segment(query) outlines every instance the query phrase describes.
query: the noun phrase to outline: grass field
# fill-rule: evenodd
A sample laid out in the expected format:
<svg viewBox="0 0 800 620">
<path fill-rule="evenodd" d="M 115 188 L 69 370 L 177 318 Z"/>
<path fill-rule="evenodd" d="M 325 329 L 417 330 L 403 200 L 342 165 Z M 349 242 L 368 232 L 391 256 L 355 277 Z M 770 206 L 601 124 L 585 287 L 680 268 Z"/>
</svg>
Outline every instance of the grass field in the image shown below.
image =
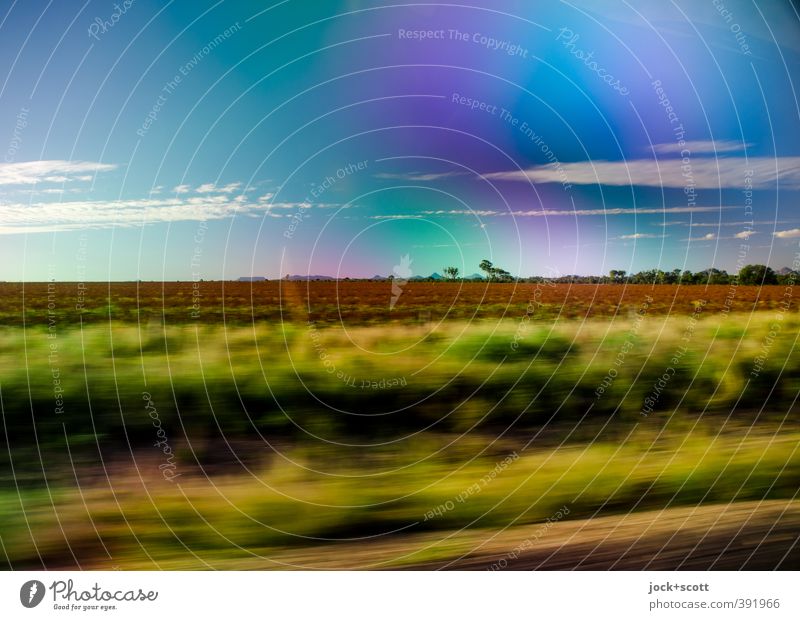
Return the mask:
<svg viewBox="0 0 800 620">
<path fill-rule="evenodd" d="M 520 456 L 485 484 L 481 483 L 508 455 L 465 457 L 478 446 L 447 448 L 435 456 L 407 451 L 405 462 L 394 462 L 395 468 L 329 451 L 325 458 L 310 458 L 299 450 L 245 473 L 207 477 L 192 465 L 181 463 L 182 476 L 173 483 L 159 477 L 155 459 L 137 459 L 138 468 L 118 462 L 109 465 L 108 477 L 72 489 L 60 485 L 50 496 L 46 490 L 4 493 L 2 504 L 4 549 L 15 568 L 82 566 L 86 568 L 187 568 L 220 567 L 281 553 L 288 561 L 288 550 L 338 542 L 389 541 L 399 533 L 437 532 L 441 535 L 467 528 L 500 528 L 546 521 L 567 505 L 569 520 L 699 504 L 768 499 L 791 499 L 796 494 L 800 463 L 797 447 L 800 433 L 714 436 L 704 427 L 682 436 L 639 433 L 624 442 L 517 451 Z M 407 560 L 389 557 L 384 560 L 394 565 L 442 558 L 441 551 L 435 555 L 415 555 Z M 324 474 L 310 471 L 325 466 Z M 480 490 L 467 494 L 478 483 Z"/>
<path fill-rule="evenodd" d="M 11 321 L 0 329 L 0 390 L 5 444 L 0 451 L 0 555 L 10 567 L 174 568 L 310 566 L 309 550 L 335 545 L 385 550 L 385 556 L 339 563 L 342 567 L 395 566 L 444 561 L 457 550 L 445 544 L 419 549 L 409 542 L 419 535 L 445 541 L 456 532 L 498 530 L 545 522 L 565 506 L 564 522 L 644 511 L 766 500 L 792 503 L 800 486 L 799 434 L 796 399 L 800 389 L 800 357 L 795 352 L 800 323 L 794 306 L 782 305 L 784 288 L 627 287 L 555 287 L 471 284 L 470 294 L 487 291 L 487 314 L 476 320 L 464 319 L 475 299 L 457 292 L 458 284 L 409 283 L 403 316 L 388 310 L 389 283 L 350 283 L 349 295 L 369 289 L 369 300 L 347 298 L 356 310 L 335 321 L 336 283 L 294 283 L 295 291 L 309 290 L 309 299 L 293 297 L 282 322 L 272 300 L 254 322 L 245 297 L 232 306 L 239 319 L 223 326 L 219 306 L 208 323 L 202 318 L 170 320 L 180 286 L 170 287 L 170 307 L 162 323 L 157 296 L 139 300 L 141 322 L 135 322 L 136 301 L 123 303 L 122 289 L 114 289 L 111 320 L 94 313 L 100 294 L 85 295 L 83 316 L 64 304 L 73 285 L 59 284 L 48 313 L 47 290 L 27 312 L 25 329 Z M 314 321 L 301 311 L 306 302 L 323 309 Z M 14 312 L 7 298 L 2 312 Z"/>
</svg>

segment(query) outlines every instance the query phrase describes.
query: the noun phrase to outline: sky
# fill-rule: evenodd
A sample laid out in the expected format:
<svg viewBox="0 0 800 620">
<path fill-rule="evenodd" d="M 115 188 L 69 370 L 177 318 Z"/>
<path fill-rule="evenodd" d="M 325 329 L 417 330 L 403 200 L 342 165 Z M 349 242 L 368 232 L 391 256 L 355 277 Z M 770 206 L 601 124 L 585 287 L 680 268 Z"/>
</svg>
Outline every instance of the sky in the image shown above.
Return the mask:
<svg viewBox="0 0 800 620">
<path fill-rule="evenodd" d="M 800 15 L 790 1 L 664 0 L 479 1 L 438 3 L 390 1 L 158 2 L 145 0 L 69 2 L 28 0 L 3 4 L 0 15 L 0 281 L 204 280 L 293 274 L 362 277 L 399 273 L 425 276 L 452 265 L 468 276 L 486 258 L 515 275 L 601 274 L 613 270 L 737 268 L 746 263 L 791 266 L 800 250 Z"/>
</svg>

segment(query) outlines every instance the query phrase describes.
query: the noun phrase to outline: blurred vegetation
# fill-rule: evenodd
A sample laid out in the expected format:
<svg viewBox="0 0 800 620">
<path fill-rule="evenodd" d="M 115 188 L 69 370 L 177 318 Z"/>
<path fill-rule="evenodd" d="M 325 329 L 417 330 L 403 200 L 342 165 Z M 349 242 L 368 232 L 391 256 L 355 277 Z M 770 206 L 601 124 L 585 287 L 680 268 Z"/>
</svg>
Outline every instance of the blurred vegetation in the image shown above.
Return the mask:
<svg viewBox="0 0 800 620">
<path fill-rule="evenodd" d="M 161 479 L 153 461 L 139 460 L 137 468 L 111 469 L 109 477 L 80 488 L 59 486 L 49 491 L 23 487 L 0 492 L 0 536 L 8 563 L 15 568 L 62 567 L 77 564 L 85 568 L 206 568 L 222 563 L 269 557 L 277 548 L 319 546 L 335 540 L 365 542 L 388 532 L 450 531 L 462 528 L 503 527 L 543 521 L 568 504 L 570 519 L 708 503 L 795 497 L 800 473 L 800 456 L 796 451 L 800 433 L 784 433 L 779 437 L 757 433 L 709 435 L 706 428 L 685 434 L 669 433 L 659 436 L 644 430 L 617 444 L 599 442 L 592 445 L 518 451 L 519 457 L 471 496 L 463 493 L 492 471 L 506 455 L 480 456 L 456 464 L 453 460 L 478 447 L 467 442 L 460 451 L 450 447 L 433 456 L 422 447 L 391 456 L 395 469 L 331 448 L 312 458 L 300 449 L 245 473 L 208 478 L 185 463 L 175 483 Z M 311 468 L 326 466 L 326 475 L 315 474 Z M 402 553 L 393 560 L 403 564 Z"/>
<path fill-rule="evenodd" d="M 580 321 L 514 319 L 345 328 L 301 323 L 239 327 L 112 323 L 73 327 L 0 328 L 0 399 L 4 429 L 0 457 L 0 542 L 13 568 L 61 565 L 148 567 L 163 561 L 195 566 L 287 546 L 369 536 L 398 529 L 413 531 L 502 526 L 543 520 L 567 502 L 573 518 L 682 504 L 793 497 L 800 485 L 796 396 L 800 390 L 800 357 L 794 352 L 800 324 L 796 313 L 709 315 L 698 303 L 695 315 L 651 316 Z M 520 457 L 463 503 L 454 499 L 514 452 Z M 159 437 L 170 447 L 171 481 L 165 479 Z M 424 514 L 450 500 L 456 507 L 426 521 Z"/>
<path fill-rule="evenodd" d="M 605 321 L 446 323 L 440 325 L 339 328 L 297 324 L 249 328 L 136 326 L 115 324 L 57 331 L 52 339 L 47 329 L 0 329 L 0 394 L 7 437 L 16 452 L 33 447 L 51 450 L 49 458 L 66 453 L 65 436 L 73 453 L 147 445 L 153 437 L 153 424 L 146 411 L 142 393 L 149 393 L 161 424 L 171 438 L 191 439 L 280 437 L 290 439 L 312 434 L 335 442 L 355 438 L 388 441 L 419 431 L 458 432 L 478 430 L 527 432 L 536 428 L 570 429 L 576 442 L 594 432 L 591 422 L 624 432 L 634 422 L 657 426 L 678 410 L 684 418 L 715 415 L 750 423 L 782 420 L 800 387 L 800 357 L 794 353 L 799 323 L 796 315 L 786 315 L 773 338 L 775 318 L 766 312 L 747 316 L 702 317 L 691 323 L 691 317 L 659 317 Z M 642 415 L 645 399 L 658 395 L 652 412 Z M 64 390 L 62 408 L 57 407 L 56 383 Z M 674 369 L 661 390 L 656 384 L 669 368 Z"/>
</svg>

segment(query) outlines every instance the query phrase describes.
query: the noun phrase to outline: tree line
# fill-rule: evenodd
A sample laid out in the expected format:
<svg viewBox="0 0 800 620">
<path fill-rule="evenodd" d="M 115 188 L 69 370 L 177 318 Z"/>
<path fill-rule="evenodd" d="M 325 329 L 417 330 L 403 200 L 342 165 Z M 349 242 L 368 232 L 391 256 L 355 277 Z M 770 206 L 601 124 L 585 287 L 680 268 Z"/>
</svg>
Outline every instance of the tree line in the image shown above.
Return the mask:
<svg viewBox="0 0 800 620">
<path fill-rule="evenodd" d="M 677 284 L 724 285 L 728 284 L 759 285 L 793 284 L 800 279 L 800 271 L 783 270 L 779 273 L 768 266 L 760 264 L 752 264 L 744 266 L 736 273 L 731 274 L 724 270 L 711 268 L 696 272 L 677 269 L 670 271 L 653 269 L 630 273 L 624 270 L 610 270 L 608 275 L 587 276 L 577 275 L 565 275 L 553 277 L 536 276 L 524 278 L 512 276 L 507 270 L 495 266 L 491 261 L 483 260 L 478 266 L 486 275 L 487 280 L 497 282 L 539 282 L 605 284 Z M 459 277 L 460 270 L 452 265 L 443 269 L 444 277 L 449 280 L 471 280 Z"/>
</svg>

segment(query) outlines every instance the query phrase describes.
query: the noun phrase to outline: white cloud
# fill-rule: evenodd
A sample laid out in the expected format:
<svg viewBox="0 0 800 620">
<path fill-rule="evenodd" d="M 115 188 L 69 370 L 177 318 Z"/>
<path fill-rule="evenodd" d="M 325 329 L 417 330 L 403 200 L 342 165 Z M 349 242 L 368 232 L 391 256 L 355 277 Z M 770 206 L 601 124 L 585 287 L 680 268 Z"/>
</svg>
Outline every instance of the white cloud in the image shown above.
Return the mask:
<svg viewBox="0 0 800 620">
<path fill-rule="evenodd" d="M 709 241 L 716 240 L 717 238 L 715 233 L 708 233 L 700 237 L 691 237 L 682 240 L 687 241 L 691 241 L 695 242 L 700 241 Z"/>
<path fill-rule="evenodd" d="M 788 238 L 800 238 L 800 228 L 796 228 L 794 229 L 774 232 L 773 234 L 775 237 L 783 239 Z"/>
<path fill-rule="evenodd" d="M 449 171 L 451 172 L 433 173 L 423 173 L 419 172 L 403 173 L 378 173 L 372 176 L 377 179 L 400 180 L 427 182 L 447 178 L 466 175 L 468 173 L 461 171 Z"/>
<path fill-rule="evenodd" d="M 660 235 L 645 233 L 633 233 L 635 234 L 624 235 L 620 236 L 620 239 L 627 240 L 650 239 L 663 238 L 666 236 L 664 235 Z"/>
<path fill-rule="evenodd" d="M 282 203 L 278 205 L 268 205 L 261 203 L 247 203 L 222 195 L 137 199 L 113 201 L 79 201 L 0 204 L 0 234 L 45 232 L 83 228 L 100 228 L 116 226 L 133 226 L 168 222 L 212 220 L 244 215 L 279 217 L 290 217 L 292 214 L 280 215 L 270 211 L 274 208 L 286 209 L 312 206 L 306 203 Z"/>
<path fill-rule="evenodd" d="M 740 239 L 745 239 L 743 240 L 749 239 L 749 237 L 757 233 L 754 231 L 745 230 L 735 234 L 733 238 Z"/>
<path fill-rule="evenodd" d="M 742 221 L 724 222 L 708 222 L 710 223 L 695 222 L 691 223 L 690 227 L 711 227 L 715 228 L 722 227 L 740 227 L 756 225 L 758 224 L 763 225 L 773 225 L 781 222 L 774 220 L 764 220 L 760 221 L 752 221 L 746 222 Z"/>
<path fill-rule="evenodd" d="M 681 158 L 662 160 L 590 161 L 563 163 L 558 167 L 551 165 L 536 166 L 523 171 L 507 171 L 484 174 L 484 178 L 492 180 L 549 183 L 565 183 L 590 185 L 641 186 L 680 188 L 692 187 L 699 189 L 744 188 L 748 176 L 754 188 L 769 188 L 779 184 L 788 188 L 800 189 L 800 157 L 755 157 L 747 159 L 742 157 L 714 158 L 704 157 L 692 157 L 690 161 L 691 169 L 684 170 Z M 751 176 L 745 173 L 752 170 Z"/>
<path fill-rule="evenodd" d="M 420 212 L 420 215 L 424 216 L 433 215 L 467 215 L 483 217 L 484 216 L 499 216 L 508 215 L 509 212 L 489 210 L 457 209 L 453 210 L 425 210 Z"/>
<path fill-rule="evenodd" d="M 32 187 L 34 188 L 29 188 L 17 190 L 17 193 L 31 196 L 42 195 L 54 195 L 73 194 L 85 191 L 77 187 L 67 188 L 60 187 L 58 188 L 48 188 Z"/>
<path fill-rule="evenodd" d="M 76 181 L 92 181 L 94 173 L 108 171 L 116 169 L 116 165 L 93 162 L 81 161 L 51 160 L 39 160 L 26 162 L 10 163 L 0 163 L 0 185 L 29 185 L 46 182 L 53 183 L 64 183 Z"/>
<path fill-rule="evenodd" d="M 192 188 L 188 185 L 184 184 L 177 186 L 173 188 L 173 192 L 176 194 L 183 194 L 188 193 L 191 189 Z"/>
<path fill-rule="evenodd" d="M 645 207 L 647 208 L 621 208 L 564 210 L 546 209 L 523 211 L 508 211 L 474 210 L 465 209 L 461 210 L 438 210 L 421 211 L 421 215 L 464 215 L 487 216 L 510 216 L 519 217 L 600 216 L 629 215 L 658 214 L 684 213 L 717 212 L 721 209 L 726 209 L 731 207 L 681 207 L 659 208 Z"/>
<path fill-rule="evenodd" d="M 742 143 L 737 141 L 725 140 L 720 140 L 714 141 L 711 140 L 707 141 L 687 141 L 682 144 L 676 142 L 656 144 L 652 147 L 655 152 L 661 154 L 679 154 L 686 149 L 692 154 L 706 153 L 706 154 L 734 152 L 741 152 L 754 145 L 751 143 Z"/>
<path fill-rule="evenodd" d="M 195 189 L 196 193 L 204 194 L 211 193 L 232 193 L 238 190 L 242 185 L 239 181 L 222 186 L 218 186 L 213 183 L 206 183 L 202 184 Z"/>
<path fill-rule="evenodd" d="M 259 203 L 263 205 L 265 209 L 266 208 L 270 208 L 274 210 L 277 209 L 288 209 L 296 207 L 296 203 L 272 203 L 268 205 L 265 203 L 268 201 L 260 201 L 259 199 Z"/>
</svg>

